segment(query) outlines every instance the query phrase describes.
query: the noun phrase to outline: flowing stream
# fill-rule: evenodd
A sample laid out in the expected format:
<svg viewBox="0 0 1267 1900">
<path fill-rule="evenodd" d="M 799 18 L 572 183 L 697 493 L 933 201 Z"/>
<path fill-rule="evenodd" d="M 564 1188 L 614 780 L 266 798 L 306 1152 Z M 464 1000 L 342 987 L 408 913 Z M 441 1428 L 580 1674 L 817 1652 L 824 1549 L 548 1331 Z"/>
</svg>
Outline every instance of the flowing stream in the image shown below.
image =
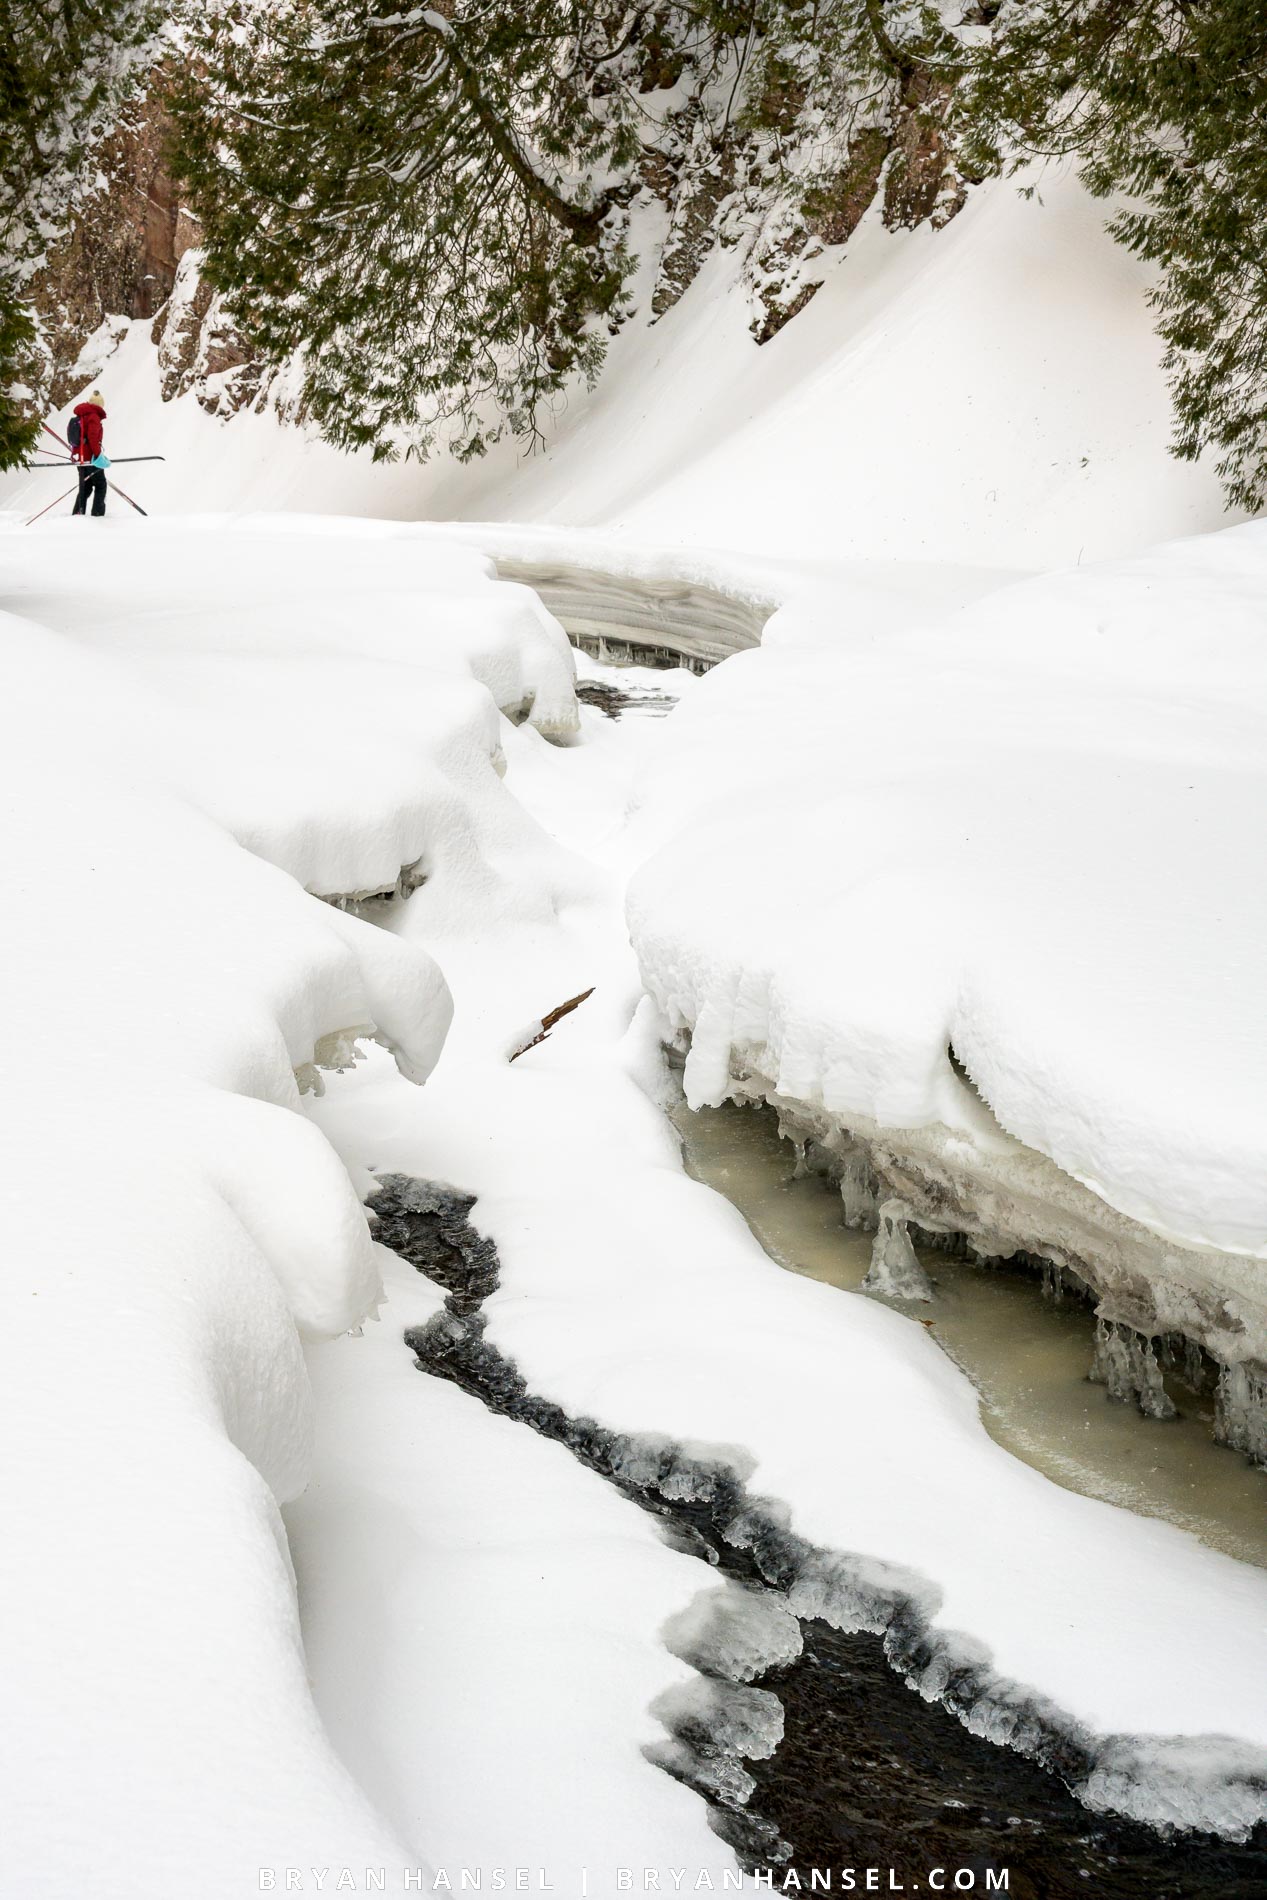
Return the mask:
<svg viewBox="0 0 1267 1900">
<path fill-rule="evenodd" d="M 1070 1490 L 1171 1522 L 1233 1557 L 1267 1567 L 1267 1473 L 1214 1442 L 1210 1431 L 1213 1400 L 1168 1381 L 1177 1418 L 1152 1420 L 1089 1381 L 1095 1324 L 1091 1310 L 1076 1299 L 1046 1296 L 1032 1271 L 984 1268 L 939 1252 L 922 1255 L 937 1297 L 914 1315 L 975 1384 L 981 1396 L 983 1422 L 998 1444 Z M 500 573 L 533 586 L 575 642 L 610 665 L 619 684 L 623 662 L 631 660 L 628 695 L 606 684 L 585 694 L 613 717 L 638 711 L 667 712 L 673 701 L 667 695 L 644 707 L 641 665 L 684 666 L 699 672 L 759 641 L 769 604 L 732 598 L 695 583 L 614 576 L 553 563 L 499 562 Z M 870 1263 L 872 1236 L 845 1228 L 837 1189 L 815 1175 L 795 1176 L 793 1149 L 779 1138 L 773 1112 L 730 1104 L 693 1113 L 682 1104 L 674 1115 L 689 1172 L 727 1197 L 744 1216 L 763 1249 L 780 1265 L 856 1295 Z"/>
<path fill-rule="evenodd" d="M 912 1693 L 882 1638 L 808 1621 L 801 1658 L 758 1679 L 778 1696 L 785 1713 L 785 1738 L 770 1758 L 746 1762 L 754 1786 L 748 1806 L 719 1814 L 719 1832 L 742 1821 L 741 1854 L 750 1867 L 766 1860 L 752 1828 L 769 1830 L 774 1888 L 791 1879 L 809 1891 L 813 1870 L 847 1867 L 882 1870 L 887 1891 L 929 1890 L 931 1869 L 960 1870 L 960 1889 L 982 1891 L 1006 1868 L 1008 1893 L 1024 1900 L 1068 1900 L 1097 1893 L 1119 1900 L 1253 1900 L 1267 1890 L 1267 1829 L 1240 1846 L 1193 1834 L 1169 1839 L 1116 1816 L 1091 1814 L 1069 1791 L 1077 1765 L 1030 1760 L 972 1734 L 953 1713 Z M 978 1266 L 939 1252 L 920 1256 L 936 1290 L 931 1304 L 896 1309 L 928 1329 L 980 1393 L 983 1422 L 998 1444 L 1068 1489 L 1171 1522 L 1234 1557 L 1267 1567 L 1267 1475 L 1211 1439 L 1208 1402 L 1174 1386 L 1175 1420 L 1148 1419 L 1088 1380 L 1096 1329 L 1092 1311 L 1076 1299 L 1052 1297 L 1031 1270 Z M 503 575 L 533 583 L 579 645 L 604 662 L 582 695 L 611 718 L 668 712 L 674 698 L 621 662 L 701 671 L 758 640 L 764 609 L 696 587 L 502 563 Z M 872 1237 L 844 1227 L 838 1189 L 816 1174 L 800 1175 L 772 1110 L 731 1105 L 693 1112 L 682 1103 L 672 1112 L 689 1172 L 733 1202 L 772 1261 L 857 1297 L 871 1261 Z M 630 1478 L 605 1444 L 612 1437 L 534 1397 L 474 1332 L 463 1344 L 459 1330 L 476 1311 L 486 1288 L 454 1281 L 417 1259 L 449 1292 L 451 1332 L 409 1338 L 423 1367 L 564 1444 L 644 1507 L 676 1523 L 687 1548 L 743 1583 L 779 1586 L 778 1577 L 731 1548 L 706 1511 Z"/>
<path fill-rule="evenodd" d="M 1267 1828 L 1240 1844 L 1189 1833 L 1172 1840 L 1130 1819 L 1088 1811 L 1068 1789 L 1085 1769 L 1076 1740 L 1049 1732 L 1036 1760 L 976 1735 L 951 1710 L 909 1689 L 894 1638 L 803 1619 L 801 1655 L 768 1670 L 754 1685 L 757 1696 L 776 1696 L 783 1713 L 783 1738 L 769 1755 L 759 1743 L 748 1756 L 745 1704 L 726 1701 L 727 1681 L 741 1699 L 753 1692 L 702 1655 L 696 1664 L 713 1683 L 710 1698 L 664 1718 L 673 1741 L 645 1752 L 709 1801 L 714 1825 L 749 1870 L 765 1869 L 771 1890 L 810 1891 L 824 1877 L 833 1891 L 930 1891 L 1006 1892 L 1010 1900 L 1209 1900 L 1257 1900 L 1267 1888 Z M 782 1593 L 797 1562 L 797 1547 L 771 1518 L 759 1528 L 760 1501 L 745 1500 L 740 1480 L 685 1448 L 626 1437 L 538 1395 L 484 1334 L 481 1308 L 501 1277 L 497 1248 L 470 1223 L 471 1198 L 409 1177 L 386 1176 L 375 1198 L 380 1238 L 445 1291 L 445 1311 L 404 1335 L 421 1371 L 453 1382 L 488 1408 L 552 1440 L 660 1520 L 675 1546 L 752 1591 Z"/>
</svg>

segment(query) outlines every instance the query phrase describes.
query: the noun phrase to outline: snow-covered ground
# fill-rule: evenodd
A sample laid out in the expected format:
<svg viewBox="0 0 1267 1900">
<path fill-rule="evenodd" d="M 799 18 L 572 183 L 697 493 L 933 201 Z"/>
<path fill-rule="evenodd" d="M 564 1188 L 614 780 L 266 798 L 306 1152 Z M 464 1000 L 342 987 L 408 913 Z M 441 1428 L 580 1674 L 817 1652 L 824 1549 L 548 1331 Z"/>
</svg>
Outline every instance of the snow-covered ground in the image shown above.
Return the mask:
<svg viewBox="0 0 1267 1900">
<path fill-rule="evenodd" d="M 381 1320 L 349 1333 L 375 1301 L 377 1264 L 351 1187 L 394 1168 L 471 1191 L 503 1262 L 488 1333 L 541 1394 L 623 1430 L 712 1449 L 815 1546 L 904 1580 L 953 1657 L 970 1657 L 991 1692 L 1059 1712 L 1098 1763 L 1087 1797 L 1153 1816 L 1239 1828 L 1260 1812 L 1267 1579 L 1171 1529 L 1061 1491 L 993 1445 L 968 1384 L 913 1322 L 776 1269 L 726 1202 L 686 1178 L 664 1113 L 659 1035 L 623 925 L 626 876 L 670 832 L 686 837 L 641 875 L 634 917 L 652 913 L 675 848 L 693 857 L 700 895 L 681 899 L 685 946 L 710 902 L 737 957 L 774 928 L 772 843 L 791 813 L 805 906 L 869 848 L 791 774 L 784 745 L 807 773 L 850 768 L 849 734 L 875 728 L 849 790 L 902 816 L 926 782 L 967 806 L 926 714 L 927 773 L 906 764 L 901 703 L 921 676 L 943 711 L 959 650 L 987 703 L 961 739 L 1016 755 L 1015 727 L 988 719 L 1007 685 L 1065 732 L 1083 715 L 1056 695 L 1059 649 L 1039 632 L 1027 677 L 1003 591 L 932 635 L 908 631 L 919 588 L 903 569 L 889 575 L 890 625 L 824 622 L 825 578 L 793 573 L 769 644 L 694 682 L 672 719 L 611 721 L 587 707 L 570 745 L 571 662 L 558 631 L 522 589 L 495 584 L 482 557 L 424 529 L 300 521 L 143 525 L 113 518 L 4 539 L 13 728 L 7 986 L 22 1077 L 7 1158 L 12 1194 L 6 1393 L 16 1443 L 7 1630 L 19 1633 L 8 1729 L 21 1823 L 5 1840 L 13 1891 L 61 1895 L 88 1876 L 100 1894 L 255 1892 L 259 1867 L 547 1867 L 613 1894 L 621 1865 L 735 1872 L 700 1802 L 644 1759 L 660 1697 L 691 1678 L 660 1637 L 711 1579 L 562 1452 L 415 1372 L 399 1334 L 435 1308 L 428 1286 L 391 1263 Z M 1230 617 L 1209 674 L 1243 711 L 1258 529 L 1210 544 L 1200 588 Z M 1123 777 L 1196 744 L 1193 707 L 1125 726 L 1126 689 L 1100 713 Z M 1078 579 L 1039 591 L 1084 661 L 1098 638 L 1129 680 L 1133 632 L 1093 635 L 1078 621 Z M 407 864 L 426 880 L 376 928 L 312 896 L 387 889 Z M 845 934 L 898 973 L 929 969 L 864 907 Z M 908 1050 L 935 1010 L 919 988 L 888 1029 L 896 1083 L 911 1091 Z M 301 1099 L 314 1060 L 344 1061 L 350 1031 L 392 1046 Z M 594 997 L 513 1067 L 527 1025 L 592 983 Z M 751 825 L 750 903 L 732 909 L 731 852 Z M 1062 832 L 1030 821 L 1026 850 L 1056 875 Z M 1157 566 L 1097 583 L 1138 604 Z M 277 1506 L 292 1500 L 298 1618 Z M 1174 631 L 1162 647 L 1181 691 L 1192 681 Z M 1161 568 L 1170 605 L 1195 556 Z M 715 961 L 717 1007 L 733 994 L 729 965 Z M 1095 791 L 1111 836 L 1110 779 Z M 1173 955 L 1209 954 L 1178 932 Z"/>
<path fill-rule="evenodd" d="M 1267 1048 L 1257 949 L 1267 924 L 1256 866 L 1267 844 L 1262 617 L 1267 596 L 1267 529 L 1252 524 L 1112 566 L 1057 575 L 995 592 L 939 626 L 879 637 L 814 603 L 781 612 L 759 651 L 740 655 L 711 677 L 679 720 L 645 797 L 644 835 L 673 840 L 635 882 L 630 915 L 645 981 L 674 1024 L 693 1030 L 686 1085 L 693 1101 L 718 1101 L 746 1064 L 781 1098 L 867 1132 L 942 1128 L 946 1177 L 968 1168 L 967 1151 L 1007 1147 L 947 1057 L 952 1048 L 1003 1128 L 1164 1240 L 1227 1253 L 1195 1327 L 1179 1288 L 1155 1330 L 1184 1330 L 1233 1360 L 1267 1357 L 1267 1315 L 1259 1263 L 1267 1250 L 1267 1195 L 1259 1162 L 1267 1137 L 1261 1091 Z M 1157 1244 L 1157 1272 L 1184 1264 Z M 1015 1193 L 1042 1194 L 1033 1176 Z"/>
<path fill-rule="evenodd" d="M 1222 520 L 1214 478 L 1167 458 L 1168 416 L 1139 274 L 1070 181 L 1051 178 L 1040 202 L 983 192 L 942 236 L 861 231 L 806 314 L 756 353 L 720 254 L 662 324 L 622 335 L 599 391 L 573 401 L 546 455 L 521 468 L 504 449 L 481 468 L 372 469 L 255 415 L 214 423 L 189 398 L 164 407 L 141 325 L 101 373 L 115 453 L 165 451 L 168 463 L 117 472 L 160 521 L 57 522 L 0 538 L 7 697 L 4 981 L 11 1051 L 5 1194 L 6 1540 L 5 1893 L 233 1900 L 283 1868 L 371 1870 L 543 1867 L 607 1900 L 622 1865 L 735 1873 L 698 1800 L 645 1760 L 659 1698 L 693 1679 L 661 1638 L 709 1578 L 565 1453 L 416 1371 L 399 1334 L 435 1310 L 434 1290 L 373 1247 L 358 1202 L 374 1172 L 400 1170 L 471 1192 L 503 1264 L 488 1334 L 540 1394 L 619 1429 L 710 1449 L 832 1560 L 893 1574 L 991 1694 L 1059 1714 L 1097 1763 L 1086 1797 L 1155 1818 L 1241 1829 L 1265 1809 L 1267 1577 L 1169 1528 L 1059 1490 L 989 1440 L 971 1387 L 913 1321 L 776 1269 L 726 1202 L 686 1178 L 664 1108 L 664 1022 L 694 1032 L 687 1081 L 696 1100 L 724 1094 L 736 1055 L 803 1113 L 928 1135 L 944 1161 L 1024 1156 L 1174 1252 L 1215 1249 L 1227 1281 L 1198 1289 L 1224 1340 L 1261 1323 L 1263 1010 L 1254 983 L 1261 917 L 1264 529 L 1252 526 L 1107 568 L 1011 583 L 1024 570 L 1135 550 Z M 780 606 L 762 645 L 693 682 L 670 720 L 576 717 L 566 643 L 527 591 L 495 582 L 487 554 L 674 578 Z M 506 1059 L 545 1010 L 593 984 L 594 996 L 513 1067 Z M 47 473 L 0 484 L 9 527 L 56 490 Z M 392 889 L 414 894 L 363 917 L 321 901 Z M 485 516 L 455 532 L 335 518 Z M 301 1095 L 359 1037 L 368 1059 Z M 950 1043 L 998 1120 L 956 1079 Z"/>
<path fill-rule="evenodd" d="M 226 1893 L 253 1891 L 263 1858 L 409 1864 L 414 1856 L 332 1751 L 311 1705 L 280 1505 L 308 1480 L 313 1408 L 299 1341 L 355 1326 L 379 1296 L 374 1251 L 349 1178 L 302 1113 L 299 1081 L 353 1029 L 390 1047 L 402 1074 L 423 1082 L 439 1053 L 452 1005 L 430 956 L 305 893 L 380 886 L 416 859 L 495 906 L 498 844 L 520 822 L 498 779 L 499 695 L 555 727 L 574 717 L 567 646 L 523 591 L 496 585 L 477 556 L 410 549 L 406 530 L 291 524 L 209 532 L 110 521 L 88 565 L 73 522 L 2 542 L 5 796 L 3 984 L 10 1063 L 4 1154 L 5 1668 L 3 1890 L 14 1895 Z"/>
</svg>

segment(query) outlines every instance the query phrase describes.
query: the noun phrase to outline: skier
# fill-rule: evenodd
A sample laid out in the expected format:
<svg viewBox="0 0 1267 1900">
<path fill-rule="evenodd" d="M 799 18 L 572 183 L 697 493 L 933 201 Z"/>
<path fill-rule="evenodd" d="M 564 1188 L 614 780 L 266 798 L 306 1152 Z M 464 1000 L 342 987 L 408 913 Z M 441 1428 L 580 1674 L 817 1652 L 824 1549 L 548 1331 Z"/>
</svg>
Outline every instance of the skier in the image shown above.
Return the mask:
<svg viewBox="0 0 1267 1900">
<path fill-rule="evenodd" d="M 74 515 L 85 515 L 88 496 L 92 495 L 92 515 L 105 516 L 107 485 L 103 452 L 103 425 L 106 413 L 100 391 L 94 391 L 90 399 L 77 405 L 73 413 L 79 424 L 78 442 L 74 447 L 75 460 L 80 464 L 78 473 L 79 490 L 73 509 Z"/>
</svg>

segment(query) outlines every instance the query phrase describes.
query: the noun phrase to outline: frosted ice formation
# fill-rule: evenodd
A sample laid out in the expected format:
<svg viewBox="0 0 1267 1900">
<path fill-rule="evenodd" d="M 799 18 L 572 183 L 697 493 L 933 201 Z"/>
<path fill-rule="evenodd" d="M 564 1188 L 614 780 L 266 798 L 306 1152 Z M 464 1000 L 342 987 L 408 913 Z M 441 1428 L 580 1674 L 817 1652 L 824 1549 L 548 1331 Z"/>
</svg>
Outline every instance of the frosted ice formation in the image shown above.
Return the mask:
<svg viewBox="0 0 1267 1900">
<path fill-rule="evenodd" d="M 1163 1420 L 1176 1417 L 1176 1409 L 1165 1389 L 1153 1342 L 1131 1328 L 1101 1318 L 1097 1321 L 1095 1348 L 1090 1375 L 1092 1381 L 1106 1386 L 1110 1397 L 1120 1402 L 1135 1402 L 1145 1416 Z"/>
<path fill-rule="evenodd" d="M 802 1641 L 798 1620 L 783 1600 L 768 1591 L 730 1583 L 721 1588 L 700 1593 L 682 1613 L 665 1626 L 664 1639 L 671 1652 L 706 1673 L 748 1683 L 770 1667 L 792 1661 L 801 1653 Z"/>
<path fill-rule="evenodd" d="M 1179 1828 L 1205 1828 L 1231 1839 L 1244 1839 L 1261 1820 L 1267 1784 L 1263 1761 L 1257 1752 L 1226 1736 L 1177 1739 L 1162 1737 L 1118 1738 L 1105 1746 L 1079 1792 L 1089 1806 Z"/>
<path fill-rule="evenodd" d="M 877 1227 L 870 1268 L 862 1284 L 865 1291 L 901 1300 L 928 1301 L 933 1298 L 932 1284 L 916 1257 L 908 1231 L 909 1211 L 899 1200 L 887 1200 L 877 1210 Z"/>
</svg>

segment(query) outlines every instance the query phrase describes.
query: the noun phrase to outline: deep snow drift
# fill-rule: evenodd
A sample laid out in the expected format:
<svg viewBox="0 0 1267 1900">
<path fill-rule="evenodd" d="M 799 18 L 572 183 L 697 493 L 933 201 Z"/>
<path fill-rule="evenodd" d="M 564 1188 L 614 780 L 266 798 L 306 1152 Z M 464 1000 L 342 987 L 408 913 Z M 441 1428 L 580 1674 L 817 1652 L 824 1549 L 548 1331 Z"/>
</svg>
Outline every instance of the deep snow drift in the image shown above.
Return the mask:
<svg viewBox="0 0 1267 1900">
<path fill-rule="evenodd" d="M 846 1615 L 845 1574 L 899 1576 L 928 1619 L 937 1665 L 966 1661 L 989 1694 L 973 1720 L 1039 1706 L 1080 1739 L 1088 1799 L 1158 1819 L 1242 1830 L 1262 1812 L 1267 1579 L 1169 1528 L 1060 1491 L 989 1441 L 972 1390 L 916 1324 L 775 1268 L 725 1202 L 686 1179 L 661 1104 L 667 1082 L 622 917 L 627 870 L 668 832 L 686 833 L 639 880 L 635 919 L 696 838 L 678 960 L 719 1013 L 730 1005 L 730 966 L 776 913 L 731 904 L 736 825 L 752 821 L 754 847 L 794 836 L 803 941 L 825 943 L 806 907 L 830 882 L 830 845 L 866 870 L 869 835 L 821 804 L 828 732 L 877 730 L 849 785 L 864 814 L 892 799 L 891 838 L 927 780 L 985 821 L 953 777 L 953 749 L 912 686 L 912 721 L 931 749 L 912 790 L 893 742 L 902 654 L 946 696 L 961 641 L 987 705 L 962 736 L 974 741 L 1011 683 L 1079 732 L 1049 640 L 1036 689 L 987 602 L 940 635 L 909 630 L 928 586 L 891 574 L 888 634 L 822 622 L 826 575 L 758 649 L 680 687 L 689 702 L 669 720 L 613 722 L 582 708 L 580 745 L 549 744 L 573 724 L 572 663 L 558 629 L 523 590 L 495 584 L 483 558 L 430 532 L 322 522 L 151 527 L 110 520 L 5 540 L 14 738 L 7 987 L 23 1078 L 9 1151 L 12 1183 L 7 1395 L 29 1455 L 14 1472 L 7 1629 L 18 1633 L 9 1785 L 20 1792 L 6 1847 L 21 1892 L 227 1895 L 256 1890 L 256 1866 L 552 1865 L 607 1900 L 620 1864 L 735 1871 L 697 1799 L 643 1757 L 663 1734 L 653 1712 L 692 1678 L 662 1636 L 700 1591 L 700 1568 L 560 1451 L 414 1372 L 399 1334 L 435 1310 L 433 1290 L 392 1266 L 380 1325 L 355 1333 L 378 1293 L 376 1255 L 331 1137 L 363 1193 L 374 1170 L 437 1178 L 473 1194 L 503 1262 L 488 1335 L 544 1396 L 626 1434 L 698 1447 L 735 1471 L 766 1512 L 832 1561 L 799 1581 L 801 1608 Z M 1103 717 L 1132 758 L 1184 757 L 1204 729 L 1190 711 L 1131 726 L 1105 684 Z M 593 984 L 594 997 L 521 1061 L 506 1060 L 547 1009 Z M 318 899 L 392 889 L 405 866 L 410 898 L 371 907 L 382 928 Z M 277 1508 L 311 1481 L 290 1516 L 314 1712 Z M 708 974 L 697 956 L 702 893 L 731 925 Z M 926 1075 L 910 1035 L 890 1046 L 895 1084 L 914 1100 Z M 1245 678 L 1228 583 L 1218 679 Z M 301 1098 L 358 1035 L 388 1046 Z M 296 1321 L 305 1329 L 319 1412 L 315 1459 Z M 766 904 L 780 866 L 760 855 L 745 874 Z M 910 934 L 890 933 L 888 968 L 911 971 Z M 859 688 L 887 679 L 886 725 Z M 836 998 L 833 936 L 818 975 Z M 914 990 L 913 1035 L 936 1014 Z"/>
<path fill-rule="evenodd" d="M 3 983 L 10 1064 L 4 1157 L 5 1668 L 3 1890 L 16 1895 L 226 1895 L 257 1890 L 257 1866 L 271 1860 L 402 1866 L 417 1861 L 332 1752 L 311 1703 L 279 1504 L 308 1482 L 313 1415 L 299 1336 L 343 1333 L 375 1307 L 381 1283 L 364 1216 L 344 1169 L 300 1112 L 300 1083 L 355 1030 L 392 1050 L 401 1075 L 421 1083 L 436 1062 L 450 1015 L 449 990 L 429 955 L 304 892 L 377 887 L 415 859 L 492 906 L 509 803 L 498 779 L 499 696 L 556 727 L 574 719 L 568 649 L 528 595 L 495 584 L 477 556 L 410 549 L 408 531 L 294 524 L 208 531 L 109 522 L 85 564 L 80 522 L 4 542 L 5 801 Z"/>
</svg>

